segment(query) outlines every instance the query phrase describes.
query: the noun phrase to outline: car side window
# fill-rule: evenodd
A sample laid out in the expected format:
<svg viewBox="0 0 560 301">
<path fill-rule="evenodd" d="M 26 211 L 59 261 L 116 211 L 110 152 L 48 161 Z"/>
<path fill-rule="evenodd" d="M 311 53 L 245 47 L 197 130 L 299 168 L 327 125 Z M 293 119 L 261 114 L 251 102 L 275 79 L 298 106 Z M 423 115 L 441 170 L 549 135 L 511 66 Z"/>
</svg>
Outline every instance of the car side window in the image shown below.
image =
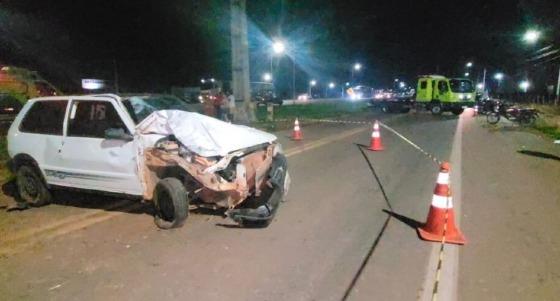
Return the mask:
<svg viewBox="0 0 560 301">
<path fill-rule="evenodd" d="M 440 93 L 444 93 L 448 91 L 448 87 L 446 82 L 444 81 L 439 81 L 438 84 L 438 89 Z"/>
<path fill-rule="evenodd" d="M 38 101 L 34 103 L 24 117 L 19 127 L 20 132 L 63 136 L 63 126 L 64 118 L 68 101 L 64 100 L 51 100 L 47 101 Z"/>
<path fill-rule="evenodd" d="M 421 81 L 420 84 L 420 88 L 422 89 L 426 89 L 427 87 L 427 81 Z"/>
<path fill-rule="evenodd" d="M 68 124 L 67 136 L 76 137 L 105 138 L 105 131 L 110 128 L 123 129 L 126 133 L 130 133 L 114 107 L 110 102 L 102 101 L 92 101 L 86 100 L 84 101 L 74 101 L 70 113 Z"/>
</svg>

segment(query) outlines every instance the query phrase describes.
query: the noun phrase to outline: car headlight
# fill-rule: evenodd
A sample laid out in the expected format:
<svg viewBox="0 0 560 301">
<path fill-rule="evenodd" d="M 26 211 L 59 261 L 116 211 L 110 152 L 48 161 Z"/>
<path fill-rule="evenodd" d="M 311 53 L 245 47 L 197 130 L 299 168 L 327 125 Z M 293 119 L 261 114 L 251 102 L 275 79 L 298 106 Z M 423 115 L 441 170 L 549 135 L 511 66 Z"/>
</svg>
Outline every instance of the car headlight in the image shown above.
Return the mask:
<svg viewBox="0 0 560 301">
<path fill-rule="evenodd" d="M 469 94 L 470 95 L 466 95 L 466 99 L 471 99 L 471 95 Z"/>
</svg>

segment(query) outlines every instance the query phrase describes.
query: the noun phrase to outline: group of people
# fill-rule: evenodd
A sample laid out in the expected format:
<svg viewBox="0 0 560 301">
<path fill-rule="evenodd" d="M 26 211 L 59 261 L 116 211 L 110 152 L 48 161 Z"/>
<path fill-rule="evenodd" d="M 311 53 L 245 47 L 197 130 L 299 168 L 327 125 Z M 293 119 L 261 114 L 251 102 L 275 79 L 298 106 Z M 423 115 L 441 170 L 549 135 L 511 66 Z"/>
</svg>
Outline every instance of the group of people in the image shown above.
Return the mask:
<svg viewBox="0 0 560 301">
<path fill-rule="evenodd" d="M 235 97 L 230 91 L 227 95 L 220 91 L 213 99 L 212 105 L 214 106 L 215 117 L 221 120 L 226 121 L 233 122 L 234 120 L 236 106 L 235 101 Z"/>
</svg>

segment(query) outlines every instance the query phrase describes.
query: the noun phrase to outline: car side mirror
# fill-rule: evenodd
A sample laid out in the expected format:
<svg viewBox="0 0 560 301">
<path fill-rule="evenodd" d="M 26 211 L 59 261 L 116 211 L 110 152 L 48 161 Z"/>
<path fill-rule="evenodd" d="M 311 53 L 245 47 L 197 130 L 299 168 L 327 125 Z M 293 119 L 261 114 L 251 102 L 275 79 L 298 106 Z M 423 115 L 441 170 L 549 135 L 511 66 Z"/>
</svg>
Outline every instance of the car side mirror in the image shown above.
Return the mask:
<svg viewBox="0 0 560 301">
<path fill-rule="evenodd" d="M 125 130 L 121 128 L 110 128 L 105 130 L 105 138 L 108 139 L 119 140 L 128 141 L 132 141 L 134 137 L 130 134 L 125 132 Z"/>
</svg>

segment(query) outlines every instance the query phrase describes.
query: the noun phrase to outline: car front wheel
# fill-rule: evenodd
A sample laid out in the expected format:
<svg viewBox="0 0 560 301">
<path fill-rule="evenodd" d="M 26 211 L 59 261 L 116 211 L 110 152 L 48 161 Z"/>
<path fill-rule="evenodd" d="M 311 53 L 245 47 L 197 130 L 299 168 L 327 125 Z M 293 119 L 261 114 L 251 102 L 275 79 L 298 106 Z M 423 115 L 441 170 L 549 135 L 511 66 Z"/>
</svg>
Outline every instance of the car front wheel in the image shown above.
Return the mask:
<svg viewBox="0 0 560 301">
<path fill-rule="evenodd" d="M 157 226 L 162 229 L 168 229 L 180 227 L 183 225 L 188 215 L 188 210 L 189 200 L 187 191 L 182 182 L 175 178 L 164 178 L 158 182 L 155 188 L 154 195 L 155 216 L 154 221 Z"/>
<path fill-rule="evenodd" d="M 19 167 L 16 174 L 16 181 L 19 201 L 31 206 L 37 207 L 45 205 L 51 202 L 52 197 L 48 189 L 41 176 L 36 169 L 28 165 L 24 165 Z"/>
</svg>

